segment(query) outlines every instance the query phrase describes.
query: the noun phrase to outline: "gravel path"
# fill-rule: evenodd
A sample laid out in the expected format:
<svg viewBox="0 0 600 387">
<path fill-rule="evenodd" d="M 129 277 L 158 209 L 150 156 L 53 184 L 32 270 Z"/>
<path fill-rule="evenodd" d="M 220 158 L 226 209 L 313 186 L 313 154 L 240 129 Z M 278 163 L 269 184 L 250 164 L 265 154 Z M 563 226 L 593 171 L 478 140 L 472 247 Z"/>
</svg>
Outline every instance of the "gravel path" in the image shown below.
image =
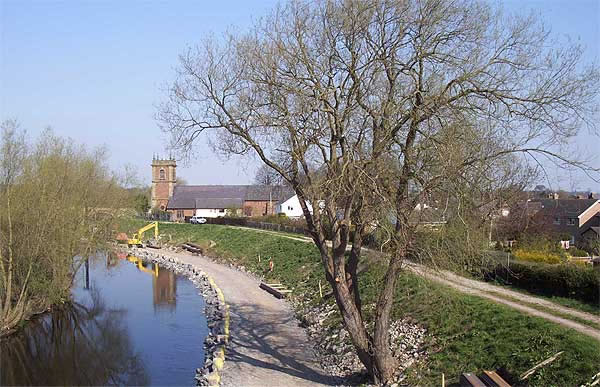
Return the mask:
<svg viewBox="0 0 600 387">
<path fill-rule="evenodd" d="M 503 287 L 463 277 L 449 271 L 429 269 L 420 264 L 407 262 L 407 268 L 419 275 L 453 288 L 461 292 L 476 295 L 513 308 L 530 315 L 537 316 L 573 329 L 596 339 L 600 341 L 600 329 L 595 328 L 564 317 L 552 314 L 552 310 L 566 316 L 570 316 L 596 324 L 600 324 L 600 316 L 559 305 L 548 300 L 514 291 Z M 241 229 L 267 233 L 290 239 L 309 243 L 313 243 L 311 238 L 300 236 L 289 236 L 270 231 L 237 227 Z M 532 306 L 542 307 L 547 310 L 539 310 Z M 372 250 L 362 248 L 366 251 Z"/>
<path fill-rule="evenodd" d="M 501 293 L 501 295 L 510 297 L 529 304 L 536 305 L 578 318 L 600 325 L 600 315 L 596 315 L 560 305 L 548 300 L 508 289 L 503 287 L 480 281 L 475 280 L 463 277 L 448 271 L 436 271 L 428 270 L 433 275 L 448 281 L 474 289 L 486 292 L 497 293 Z M 412 263 L 410 266 L 423 268 L 423 267 Z"/>
<path fill-rule="evenodd" d="M 427 269 L 417 265 L 412 264 L 408 266 L 412 271 L 424 277 L 446 285 L 464 293 L 476 295 L 513 308 L 530 315 L 540 317 L 552 322 L 565 326 L 592 337 L 600 341 L 600 330 L 559 316 L 524 305 L 520 302 L 530 302 L 538 305 L 540 301 L 549 302 L 535 297 L 524 295 L 520 293 L 514 292 L 518 297 L 519 303 L 502 297 L 503 294 L 507 294 L 507 290 L 497 286 L 499 293 L 491 294 L 482 289 L 479 285 L 475 286 L 468 286 L 471 280 L 456 276 L 464 281 L 455 282 L 448 279 L 442 274 L 435 273 Z M 568 309 L 567 312 L 573 315 L 575 311 Z M 593 319 L 597 317 L 590 315 Z M 558 305 L 553 305 L 558 308 Z"/>
<path fill-rule="evenodd" d="M 304 329 L 300 328 L 291 308 L 285 301 L 277 299 L 259 288 L 259 283 L 249 275 L 201 256 L 194 256 L 188 253 L 177 253 L 162 248 L 160 254 L 178 259 L 182 262 L 194 265 L 211 276 L 224 294 L 225 300 L 230 309 L 230 341 L 227 347 L 225 364 L 222 373 L 221 386 L 300 386 L 335 385 L 334 378 L 325 374 L 319 365 Z"/>
</svg>

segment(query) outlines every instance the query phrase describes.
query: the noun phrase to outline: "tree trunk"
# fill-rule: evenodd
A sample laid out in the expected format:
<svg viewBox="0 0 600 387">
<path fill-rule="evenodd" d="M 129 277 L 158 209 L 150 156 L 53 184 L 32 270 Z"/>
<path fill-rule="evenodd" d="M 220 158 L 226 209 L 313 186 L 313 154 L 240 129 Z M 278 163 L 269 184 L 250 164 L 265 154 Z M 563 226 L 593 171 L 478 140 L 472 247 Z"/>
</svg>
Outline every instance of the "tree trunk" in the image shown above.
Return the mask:
<svg viewBox="0 0 600 387">
<path fill-rule="evenodd" d="M 396 366 L 396 362 L 390 349 L 389 340 L 389 318 L 395 286 L 395 279 L 398 273 L 399 263 L 391 265 L 386 274 L 385 285 L 377 304 L 375 327 L 375 337 L 369 334 L 362 316 L 355 271 L 349 281 L 341 280 L 339 275 L 346 271 L 343 266 L 335 266 L 336 272 L 334 276 L 329 276 L 337 306 L 340 311 L 345 325 L 360 360 L 376 384 L 385 384 L 392 379 Z M 394 263 L 401 262 L 401 259 L 396 259 Z"/>
</svg>

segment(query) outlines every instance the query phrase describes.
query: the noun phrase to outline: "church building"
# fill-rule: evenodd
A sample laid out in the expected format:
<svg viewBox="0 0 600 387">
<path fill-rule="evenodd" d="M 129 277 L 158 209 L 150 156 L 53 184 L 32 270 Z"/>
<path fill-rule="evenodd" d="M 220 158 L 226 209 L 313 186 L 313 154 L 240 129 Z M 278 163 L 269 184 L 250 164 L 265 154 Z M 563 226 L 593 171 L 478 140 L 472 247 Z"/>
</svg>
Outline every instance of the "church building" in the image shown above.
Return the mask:
<svg viewBox="0 0 600 387">
<path fill-rule="evenodd" d="M 249 216 L 262 216 L 275 214 L 278 204 L 283 203 L 294 195 L 289 189 L 280 186 L 258 185 L 177 185 L 176 180 L 176 161 L 172 159 L 162 159 L 154 158 L 152 162 L 152 184 L 151 203 L 153 208 L 157 208 L 169 212 L 173 221 L 187 221 L 191 216 L 212 217 L 221 217 L 226 215 Z"/>
</svg>

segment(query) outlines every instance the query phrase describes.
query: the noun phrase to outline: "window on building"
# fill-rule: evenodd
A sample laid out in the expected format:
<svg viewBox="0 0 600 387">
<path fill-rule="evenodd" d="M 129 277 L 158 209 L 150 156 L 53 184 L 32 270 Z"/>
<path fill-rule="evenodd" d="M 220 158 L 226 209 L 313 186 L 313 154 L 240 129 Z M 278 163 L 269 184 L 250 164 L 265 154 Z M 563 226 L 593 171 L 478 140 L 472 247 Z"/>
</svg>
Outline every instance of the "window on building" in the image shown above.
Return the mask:
<svg viewBox="0 0 600 387">
<path fill-rule="evenodd" d="M 219 213 L 224 213 L 225 211 L 225 209 L 219 209 Z"/>
<path fill-rule="evenodd" d="M 161 180 L 165 180 L 166 176 L 165 178 L 165 171 L 164 169 L 160 169 L 159 174 L 159 179 Z"/>
<path fill-rule="evenodd" d="M 559 217 L 555 217 L 553 223 L 556 225 L 560 225 L 561 223 L 561 222 Z"/>
<path fill-rule="evenodd" d="M 293 207 L 292 206 L 288 206 L 288 210 L 292 211 L 293 209 Z"/>
<path fill-rule="evenodd" d="M 182 210 L 178 210 L 177 213 L 177 217 L 180 219 L 184 217 L 184 211 Z"/>
<path fill-rule="evenodd" d="M 578 225 L 577 224 L 577 218 L 568 218 L 567 223 L 567 225 L 572 226 Z"/>
</svg>

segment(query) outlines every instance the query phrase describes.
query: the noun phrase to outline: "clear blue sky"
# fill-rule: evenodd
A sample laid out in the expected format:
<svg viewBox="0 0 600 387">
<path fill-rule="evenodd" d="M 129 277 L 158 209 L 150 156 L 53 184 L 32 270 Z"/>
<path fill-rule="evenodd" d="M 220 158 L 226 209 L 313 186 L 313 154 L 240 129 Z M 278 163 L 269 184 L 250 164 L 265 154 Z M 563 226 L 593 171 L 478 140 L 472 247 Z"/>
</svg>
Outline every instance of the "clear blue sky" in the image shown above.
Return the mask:
<svg viewBox="0 0 600 387">
<path fill-rule="evenodd" d="M 33 137 L 47 126 L 52 126 L 56 133 L 92 146 L 106 144 L 110 150 L 112 166 L 116 169 L 130 163 L 138 170 L 140 178 L 147 181 L 150 176 L 149 164 L 154 153 L 164 153 L 163 137 L 154 120 L 155 105 L 164 95 L 161 89 L 173 79 L 178 54 L 208 33 L 219 34 L 229 28 L 245 28 L 275 4 L 275 0 L 199 1 L 51 1 L 0 0 L 0 119 L 17 118 Z M 539 13 L 556 34 L 567 35 L 582 42 L 588 49 L 586 55 L 589 60 L 599 59 L 600 32 L 600 0 L 505 0 L 507 11 L 526 12 L 532 9 Z M 251 182 L 257 163 L 235 160 L 224 163 L 216 159 L 208 147 L 189 167 L 179 168 L 179 175 L 194 184 L 230 184 Z M 600 185 L 581 177 L 572 177 L 562 173 L 562 188 L 591 188 L 600 192 Z M 600 152 L 600 138 L 587 135 L 577 141 L 581 148 Z"/>
</svg>

